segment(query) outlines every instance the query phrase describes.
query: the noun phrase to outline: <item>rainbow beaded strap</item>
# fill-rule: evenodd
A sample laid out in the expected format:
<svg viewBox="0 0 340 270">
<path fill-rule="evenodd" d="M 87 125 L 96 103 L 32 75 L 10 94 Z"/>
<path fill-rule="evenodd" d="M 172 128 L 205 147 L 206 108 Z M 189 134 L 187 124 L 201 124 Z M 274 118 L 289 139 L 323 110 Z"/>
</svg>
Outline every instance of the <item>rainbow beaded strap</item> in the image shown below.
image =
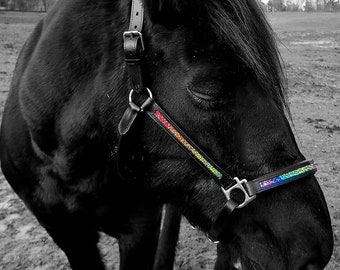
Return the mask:
<svg viewBox="0 0 340 270">
<path fill-rule="evenodd" d="M 285 168 L 263 176 L 253 180 L 247 182 L 246 185 L 249 195 L 251 196 L 256 194 L 288 183 L 299 179 L 309 175 L 313 174 L 317 171 L 316 164 L 314 164 L 313 160 L 303 161 Z"/>
<path fill-rule="evenodd" d="M 179 144 L 183 149 L 187 152 L 209 173 L 221 184 L 223 183 L 222 179 L 230 181 L 234 179 L 215 163 L 185 134 L 157 104 L 153 102 L 151 110 L 147 110 L 148 115 Z"/>
</svg>

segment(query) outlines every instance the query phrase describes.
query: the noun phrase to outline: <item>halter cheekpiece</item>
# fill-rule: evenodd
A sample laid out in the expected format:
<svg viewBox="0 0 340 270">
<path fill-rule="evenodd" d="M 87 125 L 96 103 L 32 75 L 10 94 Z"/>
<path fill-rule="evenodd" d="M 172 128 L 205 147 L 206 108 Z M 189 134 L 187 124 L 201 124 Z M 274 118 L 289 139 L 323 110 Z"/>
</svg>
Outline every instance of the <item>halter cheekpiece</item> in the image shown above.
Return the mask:
<svg viewBox="0 0 340 270">
<path fill-rule="evenodd" d="M 226 224 L 231 213 L 237 208 L 241 208 L 245 206 L 256 198 L 257 194 L 302 178 L 306 176 L 314 174 L 317 170 L 316 166 L 313 161 L 303 161 L 298 163 L 265 175 L 250 181 L 236 177 L 232 177 L 221 168 L 211 159 L 187 136 L 155 101 L 150 90 L 143 85 L 141 66 L 142 55 L 145 49 L 142 33 L 143 19 L 143 6 L 141 0 L 132 0 L 129 30 L 123 33 L 125 59 L 130 81 L 131 90 L 129 94 L 129 104 L 120 121 L 118 128 L 121 137 L 128 132 L 139 113 L 145 113 L 165 131 L 184 150 L 200 165 L 207 171 L 220 186 L 227 200 L 225 206 L 208 233 L 208 237 L 213 241 L 217 241 L 221 232 Z M 148 96 L 142 105 L 136 105 L 133 101 L 133 95 L 143 92 L 147 92 Z M 242 192 L 243 198 L 243 202 L 237 202 L 231 193 L 235 191 Z"/>
</svg>

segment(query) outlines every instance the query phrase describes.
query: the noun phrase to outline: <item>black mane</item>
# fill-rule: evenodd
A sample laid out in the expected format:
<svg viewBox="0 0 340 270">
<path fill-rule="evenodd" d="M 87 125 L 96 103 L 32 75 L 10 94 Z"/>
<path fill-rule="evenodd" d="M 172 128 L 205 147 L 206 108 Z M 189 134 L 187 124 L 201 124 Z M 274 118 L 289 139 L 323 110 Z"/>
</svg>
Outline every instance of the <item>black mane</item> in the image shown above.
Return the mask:
<svg viewBox="0 0 340 270">
<path fill-rule="evenodd" d="M 229 45 L 237 55 L 252 72 L 257 81 L 267 92 L 272 94 L 275 99 L 281 108 L 287 107 L 286 98 L 285 78 L 282 67 L 280 55 L 274 38 L 274 34 L 263 13 L 257 2 L 253 0 L 231 1 L 206 0 L 206 11 L 209 17 L 209 23 L 215 34 L 222 42 Z"/>
</svg>

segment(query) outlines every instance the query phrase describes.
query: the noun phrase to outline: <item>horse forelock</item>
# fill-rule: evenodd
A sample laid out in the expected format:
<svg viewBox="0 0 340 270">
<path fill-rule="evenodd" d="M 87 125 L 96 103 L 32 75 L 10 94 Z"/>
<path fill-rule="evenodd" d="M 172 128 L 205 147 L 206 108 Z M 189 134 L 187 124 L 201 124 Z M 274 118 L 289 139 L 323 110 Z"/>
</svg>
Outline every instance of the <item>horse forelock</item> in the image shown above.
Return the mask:
<svg viewBox="0 0 340 270">
<path fill-rule="evenodd" d="M 281 109 L 288 109 L 286 99 L 286 81 L 282 66 L 281 57 L 277 47 L 273 32 L 267 21 L 263 12 L 258 4 L 255 0 L 249 0 L 235 1 L 229 0 L 225 1 L 213 0 L 208 0 L 205 5 L 208 18 L 208 22 L 217 39 L 221 44 L 225 44 L 231 48 L 236 55 L 251 72 L 258 83 L 264 90 L 271 94 Z"/>
</svg>

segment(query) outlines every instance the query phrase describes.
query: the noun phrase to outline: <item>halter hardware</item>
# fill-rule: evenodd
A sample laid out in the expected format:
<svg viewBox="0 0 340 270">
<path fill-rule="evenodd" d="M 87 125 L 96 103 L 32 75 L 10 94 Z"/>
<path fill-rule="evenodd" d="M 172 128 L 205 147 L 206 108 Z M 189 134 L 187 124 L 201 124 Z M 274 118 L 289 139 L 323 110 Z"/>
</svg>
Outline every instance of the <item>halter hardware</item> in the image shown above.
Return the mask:
<svg viewBox="0 0 340 270">
<path fill-rule="evenodd" d="M 143 88 L 142 79 L 142 74 L 140 65 L 142 54 L 145 49 L 142 34 L 141 34 L 143 22 L 143 8 L 141 0 L 132 0 L 132 4 L 129 31 L 123 33 L 125 57 L 132 89 L 129 94 L 129 104 L 120 121 L 118 127 L 119 134 L 122 136 L 129 131 L 139 113 L 144 112 L 155 122 L 204 169 L 210 174 L 215 181 L 221 188 L 227 200 L 221 212 L 213 224 L 207 235 L 212 242 L 217 243 L 221 232 L 228 222 L 230 216 L 233 211 L 238 208 L 242 208 L 255 199 L 257 194 L 283 185 L 313 174 L 317 171 L 316 166 L 313 161 L 307 161 L 305 160 L 279 170 L 264 175 L 258 178 L 248 181 L 245 179 L 240 180 L 236 177 L 232 177 L 221 168 L 192 141 L 155 101 L 151 92 L 148 88 Z M 140 106 L 133 103 L 133 93 L 140 94 L 143 89 L 146 89 L 148 96 L 144 102 Z M 238 202 L 233 197 L 233 191 L 241 191 L 244 197 L 242 202 Z"/>
<path fill-rule="evenodd" d="M 135 104 L 132 99 L 133 95 L 133 93 L 137 92 L 133 89 L 131 89 L 131 92 L 130 90 L 128 101 L 129 99 L 129 104 L 132 105 L 133 103 L 133 106 L 137 106 L 137 107 L 139 106 Z M 147 91 L 148 95 L 150 99 L 153 99 L 153 97 L 152 93 L 149 88 L 145 88 Z M 143 111 L 143 105 L 139 107 L 141 112 L 142 111 Z"/>
<path fill-rule="evenodd" d="M 239 190 L 243 192 L 244 196 L 244 201 L 237 206 L 236 208 L 242 208 L 248 204 L 256 198 L 256 194 L 254 195 L 249 195 L 245 187 L 244 188 L 244 184 L 246 184 L 249 182 L 245 179 L 240 180 L 236 177 L 234 177 L 233 180 L 235 180 L 235 183 L 231 186 L 228 188 L 221 187 L 222 190 L 228 201 L 232 199 L 231 193 L 235 190 Z"/>
<path fill-rule="evenodd" d="M 123 38 L 125 46 L 126 48 L 128 45 L 128 43 L 132 43 L 130 44 L 133 45 L 133 50 L 125 50 L 126 56 L 126 61 L 129 62 L 133 62 L 140 61 L 141 59 L 142 53 L 145 49 L 142 32 L 136 31 L 125 31 L 123 34 Z"/>
</svg>

